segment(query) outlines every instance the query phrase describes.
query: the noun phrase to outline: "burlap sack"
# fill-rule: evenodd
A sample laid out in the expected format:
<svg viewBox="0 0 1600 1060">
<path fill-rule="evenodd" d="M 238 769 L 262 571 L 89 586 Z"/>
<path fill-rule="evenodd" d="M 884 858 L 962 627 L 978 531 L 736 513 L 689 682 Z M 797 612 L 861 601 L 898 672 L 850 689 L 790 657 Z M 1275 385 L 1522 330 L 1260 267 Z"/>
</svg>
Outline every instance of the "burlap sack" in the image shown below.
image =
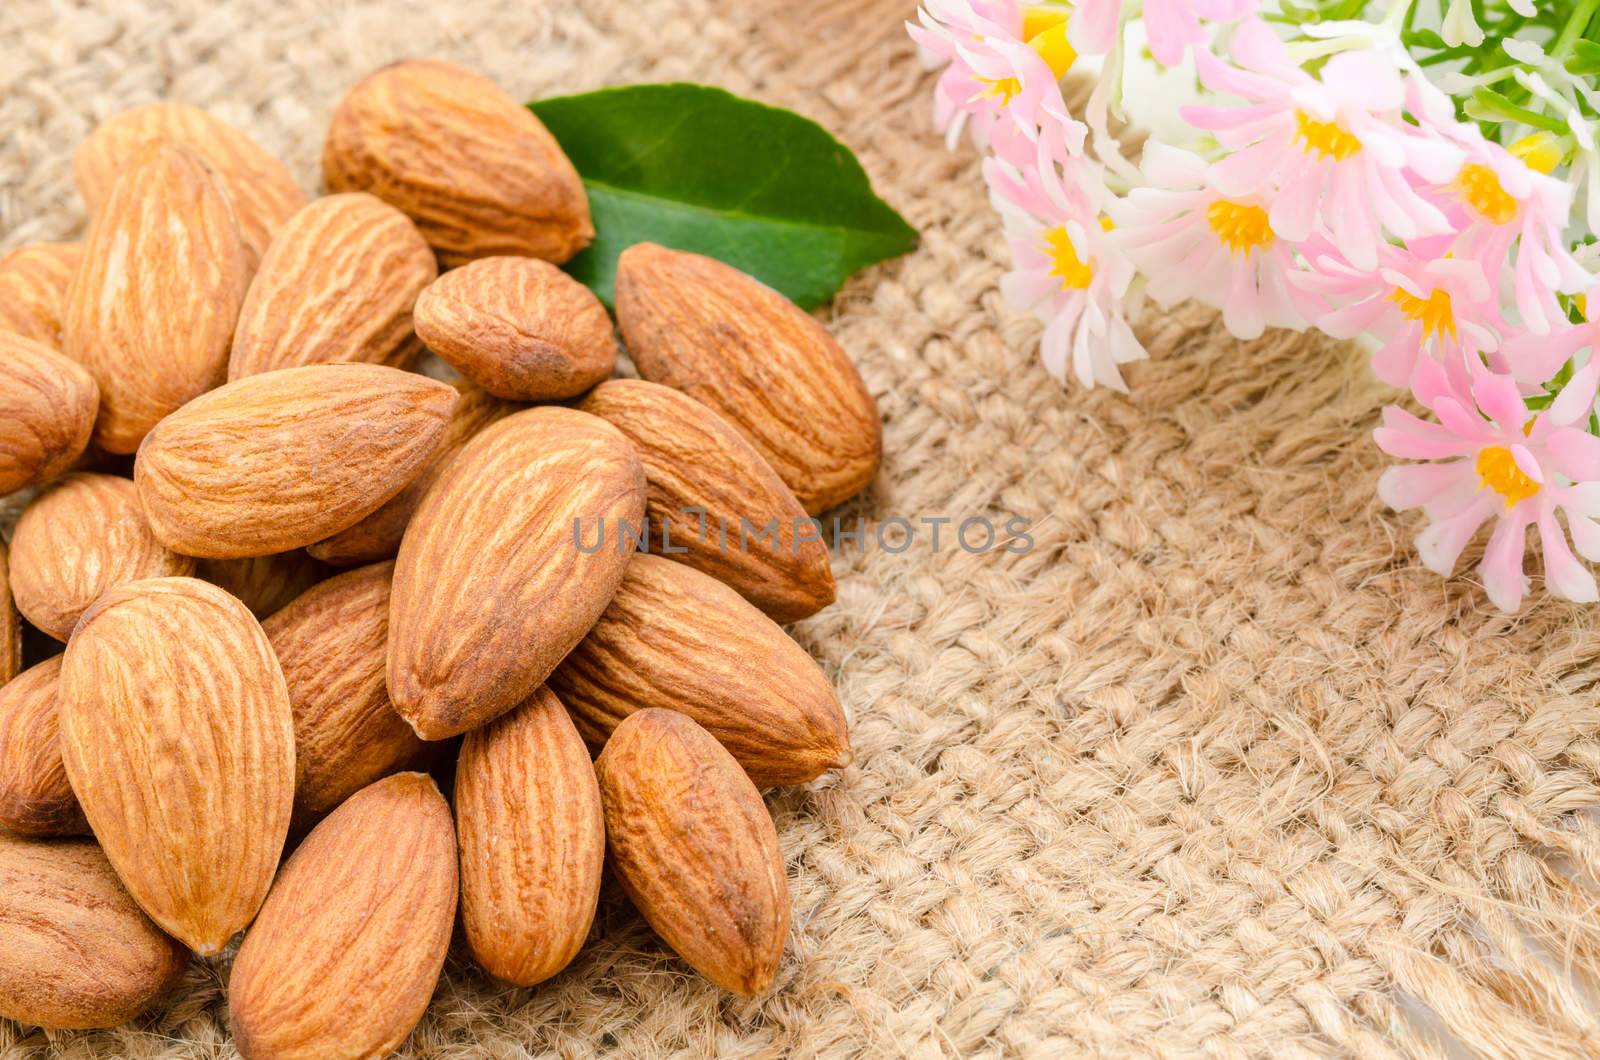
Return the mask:
<svg viewBox="0 0 1600 1060">
<path fill-rule="evenodd" d="M 68 170 L 73 147 L 103 116 L 163 96 L 201 103 L 248 130 L 314 188 L 325 119 L 341 93 L 369 68 L 407 54 L 438 54 L 482 69 L 521 97 L 634 81 L 699 80 L 797 109 L 827 125 L 858 153 L 882 194 L 924 233 L 917 254 L 858 276 L 823 314 L 877 396 L 884 419 L 886 467 L 848 516 L 1029 518 L 1033 550 L 975 555 L 922 535 L 900 555 L 847 541 L 835 554 L 839 603 L 794 631 L 835 677 L 851 715 L 856 764 L 810 788 L 771 797 L 793 885 L 794 927 L 776 991 L 754 1002 L 723 996 L 667 954 L 617 894 L 608 891 L 593 941 L 567 973 L 535 990 L 507 990 L 486 982 L 458 952 L 408 1055 L 585 1056 L 1439 1055 L 1449 1037 L 1481 1054 L 1530 1056 L 1600 1051 L 1582 982 L 1600 959 L 1592 885 L 1600 876 L 1600 831 L 1582 811 L 1600 797 L 1595 612 L 1542 598 L 1514 618 L 1492 612 L 1468 572 L 1446 582 L 1421 569 L 1407 541 L 1417 527 L 1373 498 L 1381 462 L 1368 437 L 1385 396 L 1354 349 L 1284 334 L 1247 344 L 1227 338 L 1204 311 L 1152 312 L 1143 329 L 1154 359 L 1131 370 L 1132 396 L 1057 386 L 1035 362 L 1038 325 L 1005 310 L 995 286 L 1007 257 L 970 149 L 948 155 L 929 127 L 930 87 L 900 24 L 913 10 L 904 0 L 587 0 L 583 3 L 215 0 L 78 5 L 59 0 L 9 0 L 0 7 L 0 246 L 74 236 L 82 219 Z M 0 1021 L 0 1054 L 228 1056 L 223 965 L 195 964 L 175 1004 L 129 1029 L 49 1036 Z"/>
</svg>

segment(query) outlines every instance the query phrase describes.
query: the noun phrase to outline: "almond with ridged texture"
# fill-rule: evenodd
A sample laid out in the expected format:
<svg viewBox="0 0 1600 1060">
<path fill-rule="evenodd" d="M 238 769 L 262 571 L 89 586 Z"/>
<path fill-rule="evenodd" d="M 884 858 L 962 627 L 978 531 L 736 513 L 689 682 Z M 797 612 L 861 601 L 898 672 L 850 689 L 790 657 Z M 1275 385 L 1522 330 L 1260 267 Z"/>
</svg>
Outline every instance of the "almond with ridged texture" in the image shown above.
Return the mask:
<svg viewBox="0 0 1600 1060">
<path fill-rule="evenodd" d="M 82 263 L 69 292 L 64 335 L 64 353 L 87 367 L 100 387 L 101 403 L 93 441 L 111 454 L 132 453 L 157 421 L 224 381 L 233 331 L 249 277 L 250 264 L 228 196 L 197 152 L 159 141 L 145 148 L 117 177 L 88 230 Z"/>
<path fill-rule="evenodd" d="M 22 646 L 21 623 L 13 601 L 10 587 L 8 553 L 4 542 L 0 540 L 0 687 L 9 682 L 22 670 Z"/>
<path fill-rule="evenodd" d="M 43 841 L 0 834 L 0 976 L 0 1017 L 51 1029 L 107 1028 L 126 1023 L 147 1010 L 178 984 L 188 964 L 189 952 L 157 928 L 128 894 L 100 849 L 90 840 Z"/>
<path fill-rule="evenodd" d="M 0 331 L 0 496 L 52 479 L 70 469 L 83 454 L 90 441 L 99 405 L 99 391 L 89 371 L 41 342 Z"/>
<path fill-rule="evenodd" d="M 14 531 L 11 559 L 12 587 L 18 609 L 35 627 L 65 643 L 80 615 L 98 598 L 117 585 L 148 578 L 191 575 L 196 561 L 168 550 L 154 537 L 144 516 L 134 482 L 118 476 L 76 471 L 50 486 L 26 507 Z"/>
<path fill-rule="evenodd" d="M 303 547 L 355 524 L 396 494 L 422 470 L 442 439 L 458 396 L 454 387 L 423 376 L 377 365 L 339 364 L 290 368 L 239 379 L 194 401 L 161 422 L 142 445 L 135 466 L 135 478 L 147 517 L 159 541 L 186 555 L 222 559 L 267 555 Z"/>
<path fill-rule="evenodd" d="M 315 585 L 329 577 L 334 572 L 301 549 L 263 556 L 232 559 L 202 559 L 197 561 L 195 576 L 220 587 L 243 602 L 258 620 L 265 620 Z"/>
<path fill-rule="evenodd" d="M 73 177 L 92 217 L 110 195 L 116 176 L 132 164 L 147 145 L 160 139 L 196 151 L 213 169 L 237 216 L 251 271 L 264 254 L 279 227 L 306 202 L 306 196 L 285 166 L 236 127 L 197 107 L 185 103 L 165 101 L 134 107 L 102 122 L 80 145 L 73 158 Z"/>
<path fill-rule="evenodd" d="M 243 604 L 214 586 L 187 577 L 139 581 L 112 590 L 85 612 L 66 650 L 58 693 L 61 750 L 68 777 L 95 835 L 129 891 L 157 924 L 201 955 L 213 955 L 254 918 L 272 881 L 289 826 L 294 784 L 293 722 L 285 682 L 266 636 Z"/>
<path fill-rule="evenodd" d="M 755 786 L 716 739 L 685 716 L 669 710 L 649 709 L 634 714 L 615 731 L 596 763 L 612 867 L 625 893 L 657 933 L 679 956 L 714 984 L 742 996 L 758 995 L 772 986 L 788 933 L 790 906 L 785 867 L 771 818 Z"/>
<path fill-rule="evenodd" d="M 284 672 L 294 717 L 297 774 L 295 804 L 296 826 L 303 826 L 321 818 L 356 791 L 416 760 L 426 747 L 392 707 L 385 683 L 385 663 L 393 563 L 383 563 L 340 574 L 314 587 L 265 622 L 263 627 Z"/>
<path fill-rule="evenodd" d="M 398 555 L 393 588 L 387 668 L 389 692 L 398 710 L 424 740 L 442 739 L 483 725 L 529 697 L 601 615 L 622 577 L 636 540 L 620 530 L 625 522 L 637 532 L 644 508 L 645 480 L 634 446 L 606 421 L 571 409 L 551 406 L 520 411 L 483 431 L 453 460 L 424 498 L 406 533 Z"/>
<path fill-rule="evenodd" d="M 57 350 L 61 349 L 67 292 L 82 258 L 82 245 L 77 243 L 35 243 L 19 247 L 0 258 L 0 331 L 8 331 L 43 343 Z"/>
<path fill-rule="evenodd" d="M 58 743 L 57 689 L 62 657 L 57 655 L 34 666 L 0 688 L 0 825 L 25 836 L 40 837 L 88 834 L 89 828 L 65 774 Z"/>
<path fill-rule="evenodd" d="M 790 489 L 740 433 L 716 413 L 681 391 L 643 380 L 619 379 L 602 383 L 578 407 L 609 421 L 633 441 L 644 465 L 649 491 L 647 515 L 653 541 L 673 551 L 662 553 L 713 576 L 732 587 L 777 622 L 791 622 L 816 613 L 835 599 L 835 584 L 826 547 Z"/>
<path fill-rule="evenodd" d="M 715 736 L 736 758 L 759 787 L 803 783 L 852 760 L 844 714 L 833 688 L 818 665 L 783 630 L 726 585 L 694 569 L 655 555 L 636 555 L 605 613 L 550 677 L 550 686 L 567 706 L 585 739 L 599 746 L 632 713 L 652 706 L 682 711 Z"/>
<path fill-rule="evenodd" d="M 345 362 L 378 363 L 408 368 L 421 348 L 412 328 L 412 311 L 420 292 L 438 275 L 434 254 L 404 214 L 369 194 L 348 193 L 318 199 L 289 218 L 267 252 L 247 291 L 233 339 L 228 378 L 234 379 L 276 369 L 311 364 Z"/>
<path fill-rule="evenodd" d="M 594 293 L 553 265 L 528 257 L 496 257 L 477 260 L 445 274 L 424 290 L 416 305 L 416 330 L 429 349 L 494 395 L 510 400 L 537 401 L 562 399 L 579 395 L 609 377 L 616 364 L 616 340 L 609 315 Z"/>
<path fill-rule="evenodd" d="M 875 402 L 848 356 L 822 325 L 780 294 L 734 268 L 707 257 L 646 243 L 629 247 L 619 258 L 616 282 L 616 311 L 624 341 L 642 377 L 684 391 L 714 409 L 743 433 L 814 516 L 862 490 L 876 474 L 881 458 L 881 427 Z"/>
<path fill-rule="evenodd" d="M 457 899 L 456 848 L 449 808 L 432 780 L 422 773 L 402 773 L 374 783 L 351 797 L 317 826 L 288 860 L 259 916 L 239 947 L 228 987 L 229 1017 L 235 1045 L 247 1060 L 329 1060 L 387 1055 L 404 1041 L 425 1011 L 438 982 L 450 940 Z"/>
<path fill-rule="evenodd" d="M 568 965 L 584 943 L 595 916 L 604 861 L 605 833 L 598 786 L 588 751 L 558 698 L 542 687 L 522 705 L 465 737 L 456 771 L 455 804 L 460 851 L 462 923 L 474 958 L 495 978 L 527 987 L 551 977 Z"/>
<path fill-rule="evenodd" d="M 531 111 L 489 79 L 459 66 L 433 59 L 408 59 L 382 67 L 356 85 L 334 111 L 323 149 L 323 175 L 329 191 L 368 191 L 410 216 L 446 267 L 493 255 L 530 256 L 561 264 L 589 244 L 594 234 L 586 193 L 576 172 L 552 136 Z"/>
<path fill-rule="evenodd" d="M 406 528 L 426 492 L 465 445 L 483 429 L 518 410 L 519 406 L 494 397 L 468 381 L 461 380 L 454 383 L 459 399 L 439 446 L 423 471 L 403 489 L 376 511 L 353 526 L 307 548 L 307 552 L 318 560 L 338 566 L 364 564 L 392 558 L 396 555 Z"/>
</svg>

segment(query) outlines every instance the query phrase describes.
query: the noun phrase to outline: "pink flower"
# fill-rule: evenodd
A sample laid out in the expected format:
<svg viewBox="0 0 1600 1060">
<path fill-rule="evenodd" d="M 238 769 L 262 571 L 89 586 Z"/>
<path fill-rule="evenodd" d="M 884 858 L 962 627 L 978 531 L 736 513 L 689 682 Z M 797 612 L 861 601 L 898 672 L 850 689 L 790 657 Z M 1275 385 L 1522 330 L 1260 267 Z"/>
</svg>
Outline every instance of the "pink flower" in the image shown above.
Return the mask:
<svg viewBox="0 0 1600 1060">
<path fill-rule="evenodd" d="M 1058 379 L 1065 379 L 1069 361 L 1073 373 L 1085 387 L 1101 384 L 1127 391 L 1118 366 L 1148 356 L 1124 317 L 1125 303 L 1134 268 L 1106 235 L 1110 222 L 1095 206 L 1104 189 L 1104 178 L 1100 168 L 1085 160 L 1074 161 L 1064 172 L 1046 157 L 1025 170 L 991 157 L 983 166 L 995 207 L 1002 213 L 1015 267 L 1002 279 L 1001 290 L 1010 304 L 1033 311 L 1046 325 L 1040 348 L 1045 368 Z"/>
<path fill-rule="evenodd" d="M 1371 360 L 1375 375 L 1393 387 L 1409 388 L 1418 356 L 1428 353 L 1458 377 L 1469 363 L 1498 348 L 1500 315 L 1494 289 L 1478 261 L 1442 256 L 1437 239 L 1418 242 L 1416 250 L 1386 244 L 1379 248 L 1376 268 L 1360 270 L 1335 252 L 1331 245 L 1315 240 L 1300 249 L 1311 269 L 1290 275 L 1303 313 L 1319 328 L 1334 338 L 1349 339 L 1366 332 L 1384 343 Z"/>
<path fill-rule="evenodd" d="M 1257 338 L 1267 326 L 1300 327 L 1304 324 L 1292 301 L 1285 276 L 1295 268 L 1293 250 L 1270 225 L 1267 199 L 1260 195 L 1226 196 L 1208 184 L 1208 164 L 1193 154 L 1152 141 L 1145 146 L 1142 171 L 1149 186 L 1132 189 L 1126 198 L 1110 205 L 1117 228 L 1113 238 L 1148 278 L 1147 292 L 1165 306 L 1193 297 L 1221 309 L 1228 329 L 1241 338 Z"/>
<path fill-rule="evenodd" d="M 1259 0 L 1146 0 L 1142 6 L 1142 17 L 1151 54 L 1163 66 L 1177 66 L 1190 48 L 1209 39 L 1200 22 L 1229 22 L 1258 11 Z M 1083 54 L 1100 55 L 1112 50 L 1123 16 L 1124 0 L 1085 0 L 1077 5 L 1069 34 L 1074 47 Z"/>
<path fill-rule="evenodd" d="M 1048 141 L 1065 153 L 1080 152 L 1086 129 L 1068 113 L 1058 83 L 1077 57 L 1067 38 L 1067 10 L 1043 5 L 1020 6 L 1015 0 L 925 0 L 919 14 L 922 25 L 908 24 L 908 31 L 931 65 L 949 64 L 936 85 L 934 121 L 952 148 L 969 120 L 974 141 L 980 148 L 994 144 L 1009 154 L 1030 153 L 1025 146 L 1039 141 L 1043 128 Z"/>
<path fill-rule="evenodd" d="M 1285 239 L 1298 243 L 1320 230 L 1357 269 L 1375 269 L 1385 230 L 1404 241 L 1452 231 L 1446 215 L 1414 188 L 1410 174 L 1419 172 L 1428 183 L 1443 181 L 1459 164 L 1461 152 L 1441 138 L 1422 134 L 1402 120 L 1405 87 L 1391 56 L 1376 50 L 1345 51 L 1331 56 L 1316 79 L 1290 60 L 1281 40 L 1262 21 L 1249 20 L 1238 29 L 1231 48 L 1238 67 L 1229 66 L 1202 49 L 1195 54 L 1197 70 L 1207 89 L 1251 101 L 1242 107 L 1187 106 L 1182 113 L 1192 124 L 1211 131 L 1231 153 L 1216 164 L 1211 180 L 1226 195 L 1262 195 L 1270 199 L 1272 227 Z"/>
<path fill-rule="evenodd" d="M 1499 368 L 1513 375 L 1519 382 L 1538 384 L 1548 380 L 1583 349 L 1600 350 L 1600 321 L 1588 319 L 1574 325 L 1563 316 L 1547 334 L 1541 335 L 1521 331 L 1509 336 L 1502 345 Z M 1600 284 L 1590 289 L 1580 303 L 1586 310 L 1589 306 L 1600 307 Z"/>
<path fill-rule="evenodd" d="M 1421 506 L 1431 522 L 1416 539 L 1419 556 L 1430 571 L 1450 575 L 1463 548 L 1486 522 L 1495 522 L 1480 571 L 1490 600 L 1506 612 L 1518 610 L 1528 583 L 1522 571 L 1527 527 L 1537 524 L 1544 553 L 1546 586 L 1555 595 L 1583 603 L 1600 599 L 1593 573 L 1575 557 L 1567 538 L 1585 560 L 1600 560 L 1600 441 L 1585 429 L 1600 381 L 1600 359 L 1579 370 L 1545 410 L 1531 413 L 1515 381 L 1477 366 L 1468 387 L 1450 379 L 1442 367 L 1426 357 L 1419 361 L 1412 386 L 1417 400 L 1434 414 L 1438 422 L 1425 421 L 1395 406 L 1387 407 L 1374 439 L 1387 454 L 1422 462 L 1391 467 L 1380 477 L 1379 496 L 1397 511 Z M 1558 511 L 1566 518 L 1566 531 L 1557 518 Z"/>
<path fill-rule="evenodd" d="M 1563 232 L 1572 207 L 1573 189 L 1561 181 L 1536 171 L 1499 145 L 1484 138 L 1475 126 L 1455 121 L 1449 99 L 1417 76 L 1409 79 L 1410 108 L 1424 126 L 1439 132 L 1461 148 L 1464 156 L 1449 178 L 1433 189 L 1435 201 L 1444 208 L 1459 236 L 1453 247 L 1454 254 L 1476 258 L 1497 282 L 1503 269 L 1509 269 L 1513 299 L 1524 326 L 1535 335 L 1546 335 L 1562 318 L 1558 294 L 1584 291 L 1591 279 L 1567 249 Z"/>
</svg>

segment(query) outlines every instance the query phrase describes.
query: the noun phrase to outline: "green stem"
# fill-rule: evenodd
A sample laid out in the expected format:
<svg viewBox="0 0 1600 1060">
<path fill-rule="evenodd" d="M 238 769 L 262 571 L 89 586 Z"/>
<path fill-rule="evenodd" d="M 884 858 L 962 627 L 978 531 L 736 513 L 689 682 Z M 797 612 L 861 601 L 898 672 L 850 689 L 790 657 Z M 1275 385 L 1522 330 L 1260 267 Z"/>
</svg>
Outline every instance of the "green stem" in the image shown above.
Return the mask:
<svg viewBox="0 0 1600 1060">
<path fill-rule="evenodd" d="M 1554 58 L 1560 59 L 1566 56 L 1587 28 L 1600 6 L 1600 0 L 1583 0 L 1568 19 L 1551 48 L 1551 53 Z"/>
</svg>

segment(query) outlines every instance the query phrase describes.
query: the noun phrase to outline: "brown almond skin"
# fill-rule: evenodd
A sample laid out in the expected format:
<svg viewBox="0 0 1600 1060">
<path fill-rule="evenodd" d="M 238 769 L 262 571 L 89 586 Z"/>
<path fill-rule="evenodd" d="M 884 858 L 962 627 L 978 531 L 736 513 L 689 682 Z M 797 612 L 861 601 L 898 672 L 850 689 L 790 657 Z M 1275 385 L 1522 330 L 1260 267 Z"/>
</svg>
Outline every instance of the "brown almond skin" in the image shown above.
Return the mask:
<svg viewBox="0 0 1600 1060">
<path fill-rule="evenodd" d="M 202 559 L 197 561 L 196 576 L 223 589 L 243 602 L 258 620 L 265 620 L 333 573 L 330 568 L 313 559 L 303 549 L 263 556 L 231 559 Z"/>
<path fill-rule="evenodd" d="M 62 656 L 55 656 L 28 669 L 0 689 L 0 825 L 24 836 L 43 837 L 89 834 L 89 828 L 65 774 L 58 743 L 57 689 Z"/>
<path fill-rule="evenodd" d="M 65 643 L 82 612 L 107 591 L 120 584 L 151 577 L 188 576 L 194 572 L 195 560 L 166 549 L 154 536 L 145 519 L 133 481 L 118 476 L 76 471 L 50 486 L 25 508 L 14 531 L 11 559 L 12 587 L 18 609 L 34 626 Z"/>
<path fill-rule="evenodd" d="M 647 512 L 653 542 L 669 557 L 724 581 L 777 622 L 786 623 L 808 617 L 834 601 L 836 588 L 826 547 L 819 535 L 796 533 L 807 517 L 791 490 L 735 428 L 713 411 L 683 392 L 643 380 L 617 379 L 601 383 L 578 407 L 607 420 L 629 437 L 640 453 L 649 489 Z M 775 522 L 777 531 L 761 543 L 752 536 Z M 738 547 L 740 529 L 747 521 L 750 535 L 746 547 Z"/>
<path fill-rule="evenodd" d="M 679 710 L 718 738 L 759 787 L 804 783 L 851 760 L 845 716 L 832 686 L 820 668 L 784 631 L 730 588 L 705 574 L 657 556 L 636 554 L 604 615 L 550 677 L 550 686 L 566 705 L 585 740 L 599 746 L 632 713 L 651 706 Z"/>
<path fill-rule="evenodd" d="M 453 460 L 424 498 L 406 532 L 397 560 L 392 596 L 387 678 L 394 705 L 424 740 L 444 739 L 487 723 L 531 695 L 602 613 L 623 574 L 635 543 L 620 525 L 640 526 L 645 498 L 644 476 L 635 449 L 619 431 L 595 417 L 556 405 L 520 411 L 483 431 Z M 587 554 L 574 542 L 574 520 L 581 520 L 591 547 L 604 529 L 604 544 Z"/>
<path fill-rule="evenodd" d="M 875 476 L 881 460 L 881 427 L 876 406 L 849 357 L 823 326 L 782 295 L 736 269 L 708 257 L 645 243 L 628 248 L 619 258 L 616 286 L 616 311 L 625 343 L 642 377 L 684 391 L 717 411 L 747 437 L 813 516 L 829 509 L 863 489 Z"/>
<path fill-rule="evenodd" d="M 433 252 L 404 214 L 369 194 L 351 193 L 324 197 L 301 209 L 284 224 L 251 281 L 234 334 L 229 365 L 229 380 L 282 368 L 334 362 L 378 363 L 408 368 L 421 348 L 412 330 L 412 311 L 419 294 L 438 274 Z"/>
<path fill-rule="evenodd" d="M 550 978 L 568 965 L 586 940 L 597 908 L 605 851 L 605 833 L 598 786 L 589 753 L 558 698 L 543 686 L 523 704 L 465 737 L 456 771 L 455 804 L 460 855 L 462 923 L 474 958 L 491 976 L 527 987 Z"/>
<path fill-rule="evenodd" d="M 242 942 L 231 970 L 228 1004 L 234 1044 L 247 1060 L 329 1059 L 386 1056 L 405 1040 L 424 1012 L 434 992 L 449 945 L 457 898 L 456 850 L 449 809 L 431 778 L 421 773 L 401 773 L 376 782 L 351 797 L 316 827 L 288 860 L 260 914 Z"/>
<path fill-rule="evenodd" d="M 394 709 L 386 692 L 385 665 L 393 562 L 346 571 L 314 587 L 262 624 L 285 675 L 294 717 L 296 757 L 295 827 L 315 822 L 361 788 L 417 760 L 426 747 Z"/>
<path fill-rule="evenodd" d="M 69 780 L 97 838 L 131 894 L 159 926 L 202 955 L 214 955 L 256 915 L 272 881 L 287 832 L 292 805 L 295 766 L 292 715 L 282 672 L 259 625 L 241 603 L 214 586 L 187 577 L 139 581 L 113 589 L 85 612 L 66 650 L 59 686 L 60 747 Z"/>
<path fill-rule="evenodd" d="M 62 348 L 67 291 L 82 260 L 82 245 L 77 243 L 36 243 L 19 247 L 0 257 L 0 331 L 9 331 L 45 344 L 58 351 Z"/>
<path fill-rule="evenodd" d="M 99 389 L 88 371 L 41 342 L 0 331 L 0 496 L 52 479 L 70 469 L 80 459 L 89 443 L 99 407 Z"/>
<path fill-rule="evenodd" d="M 419 473 L 440 443 L 458 396 L 449 384 L 379 365 L 337 364 L 284 369 L 240 379 L 196 400 L 160 423 L 140 448 L 134 471 L 145 513 L 158 539 L 177 552 L 207 558 L 235 558 L 273 554 L 302 547 L 349 527 L 381 506 Z"/>
<path fill-rule="evenodd" d="M 380 508 L 354 525 L 325 540 L 308 546 L 306 550 L 314 558 L 336 566 L 352 566 L 393 558 L 398 551 L 404 532 L 423 496 L 465 444 L 483 429 L 518 410 L 519 406 L 494 397 L 468 381 L 461 380 L 454 383 L 459 399 L 438 448 L 422 472 Z"/>
<path fill-rule="evenodd" d="M 631 716 L 615 731 L 596 763 L 611 863 L 623 890 L 660 937 L 692 967 L 716 985 L 745 997 L 762 993 L 772 985 L 788 933 L 790 906 L 785 867 L 772 820 L 755 786 L 725 749 L 708 733 L 685 716 L 669 710 L 647 708 Z"/>
<path fill-rule="evenodd" d="M 80 145 L 73 158 L 73 177 L 92 217 L 110 195 L 117 175 L 134 163 L 140 152 L 150 143 L 159 139 L 182 145 L 198 153 L 215 173 L 237 216 L 251 272 L 266 251 L 279 227 L 306 202 L 306 196 L 285 166 L 237 128 L 199 108 L 185 103 L 165 101 L 134 107 L 103 122 Z"/>
<path fill-rule="evenodd" d="M 22 636 L 21 623 L 13 601 L 10 585 L 8 553 L 4 543 L 0 540 L 0 687 L 9 682 L 18 675 L 22 667 Z"/>
<path fill-rule="evenodd" d="M 616 341 L 609 314 L 592 292 L 553 265 L 533 258 L 501 256 L 478 260 L 446 273 L 428 287 L 416 302 L 416 330 L 427 347 L 493 395 L 510 400 L 543 401 L 575 397 L 609 377 L 616 364 Z"/>
<path fill-rule="evenodd" d="M 69 291 L 63 351 L 88 369 L 100 387 L 101 403 L 94 443 L 111 454 L 132 453 L 158 420 L 224 381 L 233 331 L 251 267 L 228 196 L 200 155 L 188 148 L 157 141 L 144 149 L 118 176 L 89 227 L 82 264 Z"/>
<path fill-rule="evenodd" d="M 126 892 L 103 853 L 92 840 L 38 840 L 0 834 L 0 955 L 0 1017 L 51 1029 L 112 1028 L 136 1018 L 178 984 L 189 962 L 189 952 L 155 926 Z"/>
<path fill-rule="evenodd" d="M 378 69 L 356 85 L 334 111 L 324 145 L 322 174 L 330 192 L 369 191 L 409 215 L 447 268 L 494 255 L 530 256 L 561 264 L 590 243 L 594 233 L 583 183 L 557 143 L 533 113 L 485 76 L 436 59 L 407 59 Z"/>
</svg>

